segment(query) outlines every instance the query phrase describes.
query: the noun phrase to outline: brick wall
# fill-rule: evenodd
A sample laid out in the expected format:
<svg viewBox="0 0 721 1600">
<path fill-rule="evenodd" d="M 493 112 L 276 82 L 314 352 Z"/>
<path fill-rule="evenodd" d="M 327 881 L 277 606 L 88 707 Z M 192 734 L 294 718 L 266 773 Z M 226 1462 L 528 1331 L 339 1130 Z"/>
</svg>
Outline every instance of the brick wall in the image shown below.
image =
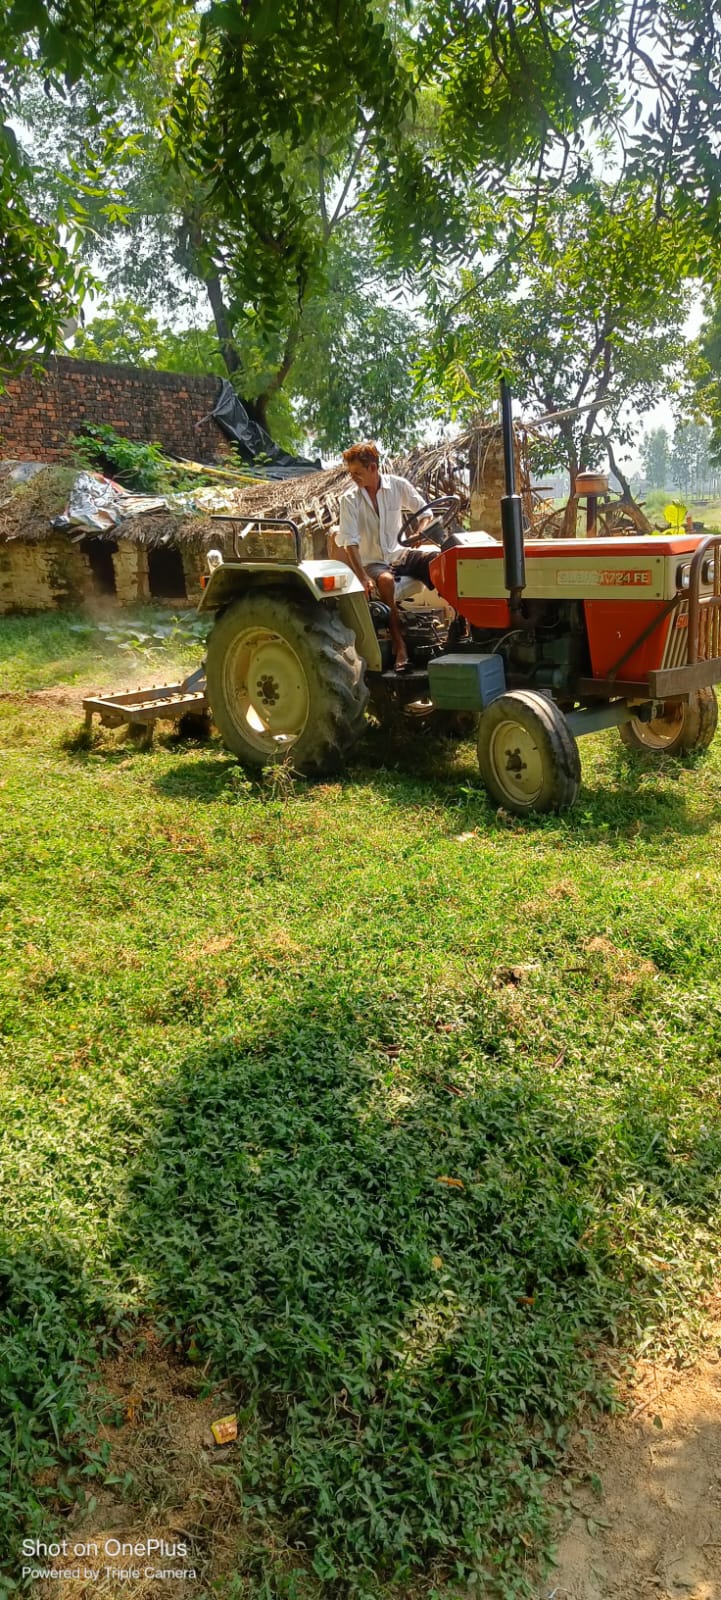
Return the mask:
<svg viewBox="0 0 721 1600">
<path fill-rule="evenodd" d="M 226 455 L 231 446 L 214 422 L 204 422 L 196 433 L 196 425 L 211 411 L 220 389 L 218 376 L 187 376 L 128 366 L 76 360 L 69 357 L 52 358 L 45 373 L 37 378 L 30 372 L 6 380 L 4 392 L 0 392 L 0 456 L 9 459 L 59 461 L 67 454 L 69 436 L 85 422 L 110 424 L 119 433 L 138 442 L 158 441 L 169 453 L 208 462 Z"/>
</svg>

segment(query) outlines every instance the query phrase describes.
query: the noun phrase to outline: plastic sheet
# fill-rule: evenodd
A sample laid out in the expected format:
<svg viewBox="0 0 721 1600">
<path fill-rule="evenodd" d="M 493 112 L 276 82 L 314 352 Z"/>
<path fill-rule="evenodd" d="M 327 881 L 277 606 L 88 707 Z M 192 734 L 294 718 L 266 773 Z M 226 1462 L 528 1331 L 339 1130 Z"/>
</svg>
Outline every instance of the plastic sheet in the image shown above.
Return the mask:
<svg viewBox="0 0 721 1600">
<path fill-rule="evenodd" d="M 52 520 L 52 526 L 59 531 L 76 528 L 88 532 L 103 533 L 113 530 L 134 517 L 159 512 L 176 512 L 184 515 L 221 513 L 225 511 L 238 515 L 241 508 L 244 487 L 224 484 L 202 487 L 195 490 L 158 496 L 141 495 L 129 492 L 112 480 L 83 471 L 75 479 L 65 512 Z"/>
<path fill-rule="evenodd" d="M 229 381 L 222 379 L 220 392 L 211 415 L 223 432 L 236 443 L 244 460 L 262 466 L 264 475 L 271 479 L 281 479 L 302 476 L 323 469 L 320 459 L 312 461 L 307 458 L 293 456 L 282 450 L 259 424 L 251 420 Z"/>
<path fill-rule="evenodd" d="M 64 514 L 53 519 L 52 526 L 57 529 L 79 527 L 91 532 L 104 532 L 117 526 L 121 519 L 120 504 L 126 492 L 111 480 L 85 472 L 78 474 L 70 493 L 68 505 Z"/>
</svg>

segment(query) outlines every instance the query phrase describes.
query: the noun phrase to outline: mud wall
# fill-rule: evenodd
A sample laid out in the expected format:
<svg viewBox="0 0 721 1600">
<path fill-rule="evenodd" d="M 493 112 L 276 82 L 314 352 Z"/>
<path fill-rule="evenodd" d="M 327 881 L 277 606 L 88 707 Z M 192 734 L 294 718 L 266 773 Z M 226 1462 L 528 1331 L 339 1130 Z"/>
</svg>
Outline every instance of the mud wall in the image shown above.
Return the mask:
<svg viewBox="0 0 721 1600">
<path fill-rule="evenodd" d="M 175 609 L 197 605 L 201 595 L 200 576 L 205 569 L 205 554 L 191 546 L 152 548 L 120 539 L 116 543 L 89 539 L 76 544 L 61 534 L 45 540 L 34 542 L 11 541 L 0 544 L 0 614 L 43 611 L 92 603 L 128 605 L 156 600 Z"/>
<path fill-rule="evenodd" d="M 475 530 L 483 530 L 498 540 L 502 540 L 501 498 L 505 493 L 505 479 L 502 435 L 500 431 L 492 433 L 489 440 L 479 439 L 471 465 L 471 506 L 470 527 Z M 521 493 L 523 459 L 517 433 L 514 440 L 517 491 Z"/>
<path fill-rule="evenodd" d="M 124 436 L 139 442 L 156 442 L 173 455 L 211 462 L 227 455 L 231 447 L 214 422 L 201 420 L 211 411 L 220 389 L 218 376 L 188 376 L 128 366 L 75 360 L 69 357 L 52 357 L 45 372 L 38 376 L 29 371 L 6 379 L 4 391 L 0 393 L 0 458 L 59 462 L 68 456 L 68 438 L 85 423 L 108 424 Z"/>
</svg>

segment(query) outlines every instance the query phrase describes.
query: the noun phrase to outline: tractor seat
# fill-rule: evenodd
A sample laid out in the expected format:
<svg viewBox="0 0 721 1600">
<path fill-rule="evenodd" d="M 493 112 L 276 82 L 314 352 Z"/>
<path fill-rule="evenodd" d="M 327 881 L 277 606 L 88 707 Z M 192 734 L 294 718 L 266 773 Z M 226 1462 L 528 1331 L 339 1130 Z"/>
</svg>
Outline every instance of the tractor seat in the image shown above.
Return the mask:
<svg viewBox="0 0 721 1600">
<path fill-rule="evenodd" d="M 425 587 L 420 580 L 410 576 L 401 576 L 400 578 L 396 578 L 394 587 L 395 591 L 395 597 L 397 602 L 406 599 L 423 591 Z"/>
</svg>

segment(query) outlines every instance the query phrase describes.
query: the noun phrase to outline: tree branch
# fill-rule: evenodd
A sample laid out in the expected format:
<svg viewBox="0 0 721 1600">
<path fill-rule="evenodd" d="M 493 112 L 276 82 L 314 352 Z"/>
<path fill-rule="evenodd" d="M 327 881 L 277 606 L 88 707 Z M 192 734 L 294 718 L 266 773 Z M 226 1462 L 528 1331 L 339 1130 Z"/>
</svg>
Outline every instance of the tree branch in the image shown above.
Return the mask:
<svg viewBox="0 0 721 1600">
<path fill-rule="evenodd" d="M 574 397 L 574 407 L 579 408 L 582 397 L 592 375 L 597 358 L 601 355 L 612 331 L 608 325 L 604 325 L 598 334 L 591 349 Z"/>
<path fill-rule="evenodd" d="M 327 232 L 328 237 L 342 218 L 342 210 L 351 185 L 355 177 L 363 154 L 368 144 L 372 127 L 372 123 L 364 123 L 364 132 L 351 163 L 345 183 L 334 212 L 329 221 Z"/>
<path fill-rule="evenodd" d="M 633 498 L 629 482 L 617 463 L 610 438 L 599 429 L 598 436 L 601 440 L 606 450 L 611 471 L 621 485 L 622 491 L 622 500 L 633 504 Z"/>
<path fill-rule="evenodd" d="M 319 153 L 318 160 L 319 190 L 319 205 L 323 227 L 324 237 L 327 239 L 329 232 L 329 223 L 325 183 L 325 159 L 323 155 Z"/>
</svg>

